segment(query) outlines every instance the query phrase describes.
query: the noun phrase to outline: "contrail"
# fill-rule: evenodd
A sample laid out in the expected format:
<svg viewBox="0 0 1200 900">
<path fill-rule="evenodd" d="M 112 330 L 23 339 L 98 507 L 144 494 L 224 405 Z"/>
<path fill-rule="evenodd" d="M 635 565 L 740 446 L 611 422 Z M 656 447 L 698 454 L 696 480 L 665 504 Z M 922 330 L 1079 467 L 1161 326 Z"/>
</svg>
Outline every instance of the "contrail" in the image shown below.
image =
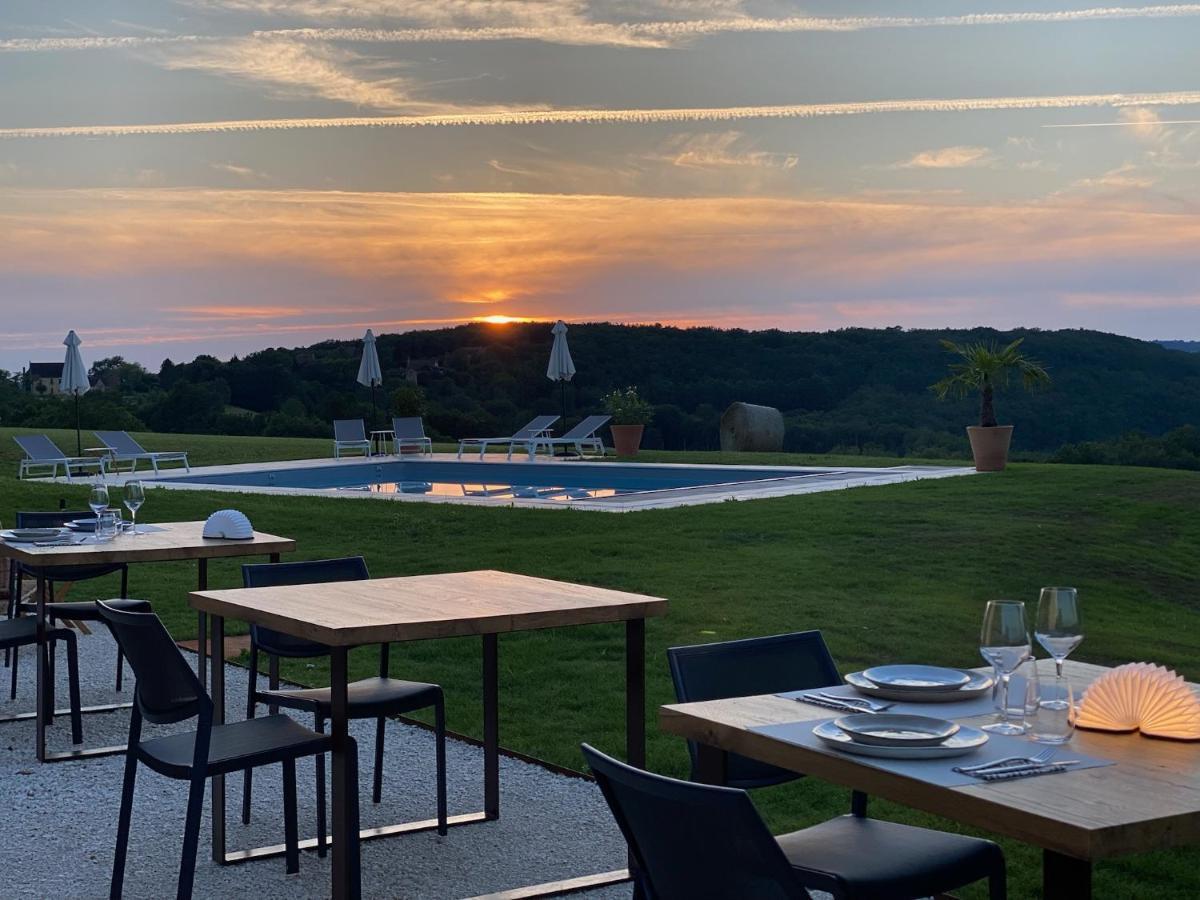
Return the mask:
<svg viewBox="0 0 1200 900">
<path fill-rule="evenodd" d="M 322 27 L 254 31 L 248 36 L 262 38 L 288 38 L 300 41 L 344 41 L 377 43 L 470 42 L 529 40 L 572 45 L 602 45 L 644 47 L 668 47 L 691 39 L 726 33 L 851 32 L 865 30 L 987 26 L 1038 23 L 1061 23 L 1142 18 L 1180 18 L 1200 15 L 1200 4 L 1173 4 L 1135 7 L 1100 7 L 1077 10 L 985 13 L 949 16 L 889 16 L 757 18 L 753 17 L 625 23 L 573 22 L 561 25 L 398 28 Z M 125 49 L 166 44 L 228 40 L 247 35 L 183 35 L 175 36 L 97 36 L 0 39 L 0 51 L 19 52 Z"/>
<path fill-rule="evenodd" d="M 466 126 L 509 126 L 563 124 L 626 124 L 720 122 L 753 119 L 801 119 L 879 113 L 916 112 L 962 112 L 998 110 L 1165 106 L 1200 104 L 1200 90 L 1150 93 L 1036 96 L 948 99 L 908 99 L 860 102 L 703 108 L 634 109 L 544 109 L 420 115 L 261 119 L 174 123 L 8 128 L 0 130 L 0 138 L 111 137 L 138 135 L 174 135 L 356 127 L 403 128 Z"/>
</svg>

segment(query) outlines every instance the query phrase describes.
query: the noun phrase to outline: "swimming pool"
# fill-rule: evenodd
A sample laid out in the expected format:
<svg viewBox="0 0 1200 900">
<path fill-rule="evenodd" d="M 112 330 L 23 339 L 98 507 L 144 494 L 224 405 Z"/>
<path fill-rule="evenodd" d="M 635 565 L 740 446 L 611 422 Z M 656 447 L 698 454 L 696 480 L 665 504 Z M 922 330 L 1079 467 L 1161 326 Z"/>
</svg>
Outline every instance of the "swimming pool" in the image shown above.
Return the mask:
<svg viewBox="0 0 1200 900">
<path fill-rule="evenodd" d="M 724 500 L 810 492 L 871 483 L 884 483 L 963 473 L 962 469 L 905 466 L 886 469 L 562 462 L 558 461 L 516 462 L 389 458 L 320 460 L 215 467 L 162 477 L 148 483 L 172 488 L 334 496 L 363 496 L 407 500 L 604 509 L 631 509 L 708 503 Z"/>
</svg>

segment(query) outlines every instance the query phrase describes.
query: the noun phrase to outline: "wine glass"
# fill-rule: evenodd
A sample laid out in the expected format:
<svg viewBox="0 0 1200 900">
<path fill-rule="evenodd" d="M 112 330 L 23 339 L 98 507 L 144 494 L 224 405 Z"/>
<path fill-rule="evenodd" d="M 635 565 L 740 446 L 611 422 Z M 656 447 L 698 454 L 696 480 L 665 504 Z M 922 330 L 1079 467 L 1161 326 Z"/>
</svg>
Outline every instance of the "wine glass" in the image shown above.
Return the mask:
<svg viewBox="0 0 1200 900">
<path fill-rule="evenodd" d="M 1076 588 L 1045 587 L 1041 590 L 1036 616 L 1035 633 L 1037 640 L 1054 659 L 1057 678 L 1063 678 L 1063 665 L 1066 658 L 1083 640 Z"/>
<path fill-rule="evenodd" d="M 143 505 L 145 499 L 144 486 L 140 480 L 130 480 L 125 482 L 124 487 L 123 500 L 125 507 L 130 510 L 132 521 L 132 535 L 139 534 L 136 523 L 137 510 Z"/>
<path fill-rule="evenodd" d="M 987 603 L 980 636 L 980 651 L 983 658 L 993 666 L 1001 678 L 1001 716 L 998 722 L 983 726 L 985 730 L 1008 735 L 1024 734 L 1025 728 L 1023 723 L 1012 722 L 1009 717 L 1009 687 L 1012 674 L 1031 654 L 1031 642 L 1025 619 L 1025 606 L 1022 601 L 1008 600 L 994 600 Z"/>
<path fill-rule="evenodd" d="M 108 508 L 110 500 L 108 489 L 106 484 L 98 478 L 93 484 L 89 493 L 88 504 L 95 517 L 96 529 L 95 533 L 98 541 L 99 521 L 101 512 Z"/>
</svg>

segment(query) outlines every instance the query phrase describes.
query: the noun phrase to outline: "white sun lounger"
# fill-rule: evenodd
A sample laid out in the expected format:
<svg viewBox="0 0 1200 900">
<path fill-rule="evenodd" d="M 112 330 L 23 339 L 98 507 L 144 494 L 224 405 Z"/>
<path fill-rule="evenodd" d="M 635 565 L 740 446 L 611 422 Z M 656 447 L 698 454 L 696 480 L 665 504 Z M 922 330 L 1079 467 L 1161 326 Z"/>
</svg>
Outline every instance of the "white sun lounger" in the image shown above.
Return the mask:
<svg viewBox="0 0 1200 900">
<path fill-rule="evenodd" d="M 19 474 L 20 479 L 27 477 L 33 469 L 49 467 L 51 477 L 57 478 L 59 466 L 63 467 L 67 481 L 71 480 L 71 468 L 95 468 L 101 475 L 105 475 L 105 459 L 96 457 L 67 457 L 47 435 L 26 435 L 13 437 L 27 456 L 20 461 Z"/>
<path fill-rule="evenodd" d="M 364 456 L 371 456 L 371 444 L 367 437 L 364 423 L 362 419 L 336 420 L 333 423 L 334 430 L 335 458 L 341 458 L 342 453 L 347 450 L 361 450 Z"/>
<path fill-rule="evenodd" d="M 460 439 L 457 456 L 460 460 L 466 448 L 474 449 L 478 446 L 480 459 L 482 459 L 487 448 L 491 444 L 501 445 L 515 443 L 522 444 L 541 436 L 547 435 L 549 430 L 560 417 L 555 415 L 543 415 L 536 418 L 512 435 L 503 437 L 479 438 Z"/>
<path fill-rule="evenodd" d="M 405 447 L 415 447 L 421 452 L 432 455 L 432 440 L 425 435 L 423 427 L 423 421 L 421 417 L 400 417 L 393 419 L 393 452 L 398 456 L 402 456 Z"/>
<path fill-rule="evenodd" d="M 611 416 L 603 415 L 594 415 L 586 418 L 561 437 L 538 436 L 526 441 L 513 441 L 509 443 L 508 458 L 511 459 L 515 448 L 522 447 L 528 452 L 530 459 L 535 458 L 537 451 L 544 447 L 552 457 L 556 447 L 574 447 L 578 456 L 583 457 L 585 447 L 603 457 L 606 451 L 602 439 L 595 433 L 611 420 Z"/>
<path fill-rule="evenodd" d="M 96 430 L 95 435 L 108 450 L 110 460 L 115 464 L 128 461 L 131 465 L 130 472 L 136 472 L 138 461 L 149 461 L 157 476 L 160 463 L 169 462 L 182 462 L 186 471 L 190 471 L 187 453 L 182 451 L 169 451 L 155 452 L 147 451 L 125 431 L 102 431 Z"/>
</svg>

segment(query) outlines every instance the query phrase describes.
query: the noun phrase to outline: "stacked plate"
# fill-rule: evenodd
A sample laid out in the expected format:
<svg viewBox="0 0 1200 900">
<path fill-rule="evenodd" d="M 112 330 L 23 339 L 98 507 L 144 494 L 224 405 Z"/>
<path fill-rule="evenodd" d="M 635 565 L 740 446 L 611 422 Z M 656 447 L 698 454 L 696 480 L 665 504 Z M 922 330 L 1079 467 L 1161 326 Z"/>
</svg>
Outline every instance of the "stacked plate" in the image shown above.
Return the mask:
<svg viewBox="0 0 1200 900">
<path fill-rule="evenodd" d="M 993 688 L 994 680 L 991 675 L 968 670 L 921 665 L 885 665 L 846 675 L 845 681 L 864 695 L 915 703 L 938 703 L 973 699 L 987 694 Z"/>
<path fill-rule="evenodd" d="M 49 541 L 58 538 L 63 532 L 58 528 L 19 528 L 8 530 L 0 531 L 0 538 L 11 543 L 29 543 Z"/>
<path fill-rule="evenodd" d="M 969 753 L 988 741 L 988 735 L 983 731 L 946 720 L 925 716 L 878 713 L 874 714 L 853 714 L 819 724 L 812 733 L 821 741 L 840 750 L 861 755 L 902 759 L 927 759 L 953 757 Z"/>
</svg>

